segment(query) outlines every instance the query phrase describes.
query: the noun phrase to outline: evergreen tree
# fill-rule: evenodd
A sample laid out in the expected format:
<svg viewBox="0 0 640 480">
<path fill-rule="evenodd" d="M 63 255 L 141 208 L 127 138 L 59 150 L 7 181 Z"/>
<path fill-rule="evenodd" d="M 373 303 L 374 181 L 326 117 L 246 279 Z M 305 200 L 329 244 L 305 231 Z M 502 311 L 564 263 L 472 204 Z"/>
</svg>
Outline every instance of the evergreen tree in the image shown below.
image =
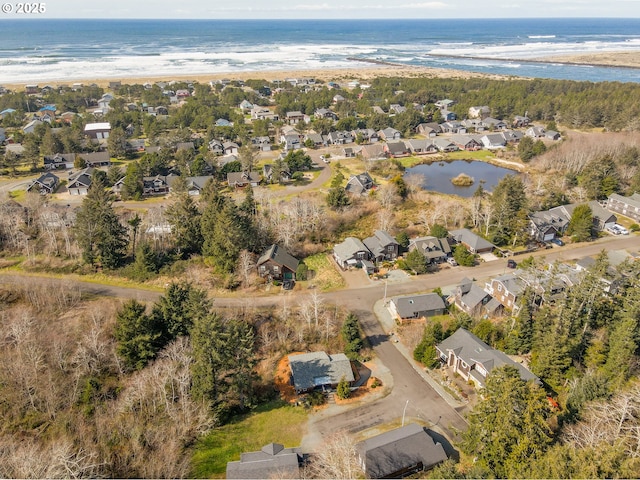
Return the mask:
<svg viewBox="0 0 640 480">
<path fill-rule="evenodd" d="M 440 322 L 429 321 L 425 326 L 421 342 L 415 347 L 413 354 L 414 359 L 424 364 L 428 368 L 434 368 L 440 364 L 435 346 L 447 337 Z"/>
<path fill-rule="evenodd" d="M 166 217 L 168 222 L 171 226 L 175 246 L 182 255 L 196 254 L 201 252 L 203 241 L 201 229 L 201 215 L 193 199 L 187 193 L 179 196 L 166 210 Z"/>
<path fill-rule="evenodd" d="M 139 370 L 146 366 L 148 362 L 155 358 L 162 345 L 161 339 L 162 333 L 154 319 L 145 313 L 145 305 L 132 299 L 125 303 L 116 316 L 115 338 L 118 342 L 116 349 L 117 353 L 123 360 L 127 368 Z"/>
<path fill-rule="evenodd" d="M 431 226 L 429 234 L 432 236 L 439 238 L 446 238 L 449 234 L 447 229 L 443 225 L 436 223 Z"/>
<path fill-rule="evenodd" d="M 143 183 L 143 173 L 138 162 L 135 161 L 128 164 L 121 191 L 121 196 L 122 200 L 138 200 L 142 199 L 144 186 Z"/>
<path fill-rule="evenodd" d="M 116 158 L 121 159 L 125 158 L 126 154 L 126 136 L 124 130 L 120 127 L 114 127 L 109 134 L 107 141 L 110 155 Z"/>
<path fill-rule="evenodd" d="M 482 399 L 469 416 L 469 428 L 463 435 L 462 449 L 468 454 L 474 456 L 497 478 L 508 478 L 519 473 L 522 465 L 543 454 L 551 442 L 552 434 L 547 423 L 550 413 L 545 393 L 541 388 L 533 383 L 522 380 L 517 369 L 511 366 L 505 366 L 493 369 L 482 392 Z"/>
<path fill-rule="evenodd" d="M 405 263 L 408 268 L 414 271 L 417 275 L 423 274 L 427 272 L 426 259 L 425 255 L 417 248 L 408 253 L 405 257 Z"/>
<path fill-rule="evenodd" d="M 574 241 L 583 242 L 591 239 L 593 234 L 593 216 L 591 208 L 588 204 L 577 205 L 572 214 L 567 230 L 567 234 L 572 236 Z"/>
<path fill-rule="evenodd" d="M 193 382 L 192 391 L 195 397 L 210 402 L 212 409 L 223 417 L 236 410 L 243 410 L 252 404 L 255 361 L 253 329 L 247 324 L 235 319 L 223 321 L 216 313 L 196 318 L 191 333 L 191 338 L 193 349 L 193 362 L 192 366 Z"/>
<path fill-rule="evenodd" d="M 146 242 L 142 242 L 135 251 L 135 257 L 134 262 L 131 268 L 134 278 L 144 281 L 152 277 L 157 272 L 156 256 L 150 244 Z"/>
<path fill-rule="evenodd" d="M 157 324 L 162 326 L 163 334 L 163 342 L 167 343 L 180 336 L 185 336 L 189 334 L 195 319 L 208 315 L 211 307 L 205 291 L 197 288 L 188 282 L 172 282 L 167 288 L 165 293 L 154 306 L 152 314 Z"/>
<path fill-rule="evenodd" d="M 349 384 L 346 380 L 345 377 L 342 377 L 336 388 L 336 394 L 338 398 L 344 400 L 350 397 L 351 393 L 350 386 L 349 388 Z"/>
<path fill-rule="evenodd" d="M 341 335 L 346 345 L 345 348 L 345 354 L 352 360 L 356 360 L 360 351 L 363 347 L 363 343 L 358 322 L 358 318 L 351 312 L 346 318 L 341 329 Z"/>
<path fill-rule="evenodd" d="M 459 265 L 466 266 L 475 266 L 475 255 L 468 251 L 466 247 L 462 244 L 457 244 L 454 248 L 453 256 L 456 261 Z"/>
<path fill-rule="evenodd" d="M 112 205 L 113 200 L 111 194 L 105 190 L 104 184 L 99 177 L 94 177 L 91 185 L 76 216 L 75 231 L 79 245 L 82 251 L 84 261 L 92 265 L 99 264 L 106 268 L 116 268 L 121 264 L 124 258 L 128 242 L 125 227 L 121 225 Z"/>
<path fill-rule="evenodd" d="M 344 207 L 348 206 L 350 204 L 350 200 L 344 188 L 340 186 L 338 186 L 330 189 L 327 195 L 327 204 L 334 209 L 339 210 Z"/>
<path fill-rule="evenodd" d="M 493 208 L 494 216 L 493 241 L 498 245 L 503 245 L 507 243 L 517 235 L 521 235 L 526 226 L 527 201 L 523 182 L 520 178 L 513 175 L 506 175 L 498 184 L 491 195 L 491 203 Z"/>
<path fill-rule="evenodd" d="M 202 253 L 209 258 L 214 267 L 221 273 L 230 273 L 234 270 L 241 250 L 246 249 L 248 243 L 254 236 L 247 232 L 246 218 L 239 214 L 238 209 L 232 200 L 226 199 L 223 204 L 222 209 L 218 211 L 213 211 L 208 206 L 203 217 L 203 230 L 205 234 L 205 239 L 203 244 Z"/>
</svg>

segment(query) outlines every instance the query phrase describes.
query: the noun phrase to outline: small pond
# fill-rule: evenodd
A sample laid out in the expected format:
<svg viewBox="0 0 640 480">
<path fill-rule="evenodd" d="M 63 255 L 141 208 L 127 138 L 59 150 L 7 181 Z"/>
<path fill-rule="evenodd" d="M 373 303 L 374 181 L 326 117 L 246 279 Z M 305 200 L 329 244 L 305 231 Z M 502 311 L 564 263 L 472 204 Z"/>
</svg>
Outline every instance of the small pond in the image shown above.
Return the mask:
<svg viewBox="0 0 640 480">
<path fill-rule="evenodd" d="M 429 164 L 422 164 L 409 168 L 405 171 L 405 175 L 418 174 L 423 176 L 424 180 L 421 187 L 425 190 L 457 195 L 463 197 L 471 197 L 481 183 L 485 190 L 492 191 L 502 178 L 508 175 L 518 174 L 519 172 L 502 167 L 500 167 L 481 161 L 456 160 L 448 162 L 436 162 Z M 451 179 L 462 173 L 472 177 L 476 181 L 470 186 L 456 186 L 451 183 Z"/>
</svg>

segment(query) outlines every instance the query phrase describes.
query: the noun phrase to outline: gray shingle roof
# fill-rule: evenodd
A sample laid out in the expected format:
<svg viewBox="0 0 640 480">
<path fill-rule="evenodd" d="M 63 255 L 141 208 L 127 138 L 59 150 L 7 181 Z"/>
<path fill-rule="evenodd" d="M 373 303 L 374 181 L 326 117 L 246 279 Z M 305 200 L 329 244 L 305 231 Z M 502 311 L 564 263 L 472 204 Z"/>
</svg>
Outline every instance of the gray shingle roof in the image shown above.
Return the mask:
<svg viewBox="0 0 640 480">
<path fill-rule="evenodd" d="M 299 467 L 303 458 L 299 448 L 286 448 L 282 445 L 277 443 L 272 443 L 265 446 L 258 452 L 241 453 L 241 461 L 227 462 L 226 479 L 254 479 L 277 478 L 300 478 Z"/>
<path fill-rule="evenodd" d="M 273 260 L 274 262 L 286 267 L 295 273 L 299 263 L 299 262 L 296 258 L 291 255 L 284 249 L 274 244 L 258 259 L 257 265 L 259 266 L 269 260 Z"/>
<path fill-rule="evenodd" d="M 398 315 L 402 318 L 414 318 L 418 312 L 432 311 L 445 309 L 445 305 L 441 296 L 435 293 L 428 293 L 430 294 L 403 296 L 393 297 L 391 301 L 395 304 Z"/>
<path fill-rule="evenodd" d="M 511 365 L 518 369 L 520 375 L 523 380 L 532 380 L 539 381 L 537 377 L 522 365 L 510 359 L 507 355 L 500 351 L 492 348 L 470 332 L 460 327 L 456 332 L 442 342 L 436 347 L 438 351 L 446 356 L 448 351 L 453 351 L 457 357 L 461 359 L 470 366 L 480 363 L 489 373 L 494 368 L 506 365 Z"/>
<path fill-rule="evenodd" d="M 386 253 L 386 246 L 391 245 L 398 245 L 398 242 L 389 234 L 385 231 L 379 230 L 375 230 L 374 235 L 363 240 L 364 245 L 376 256 Z"/>
<path fill-rule="evenodd" d="M 403 469 L 422 462 L 424 469 L 428 469 L 446 460 L 447 456 L 441 444 L 434 441 L 424 428 L 416 424 L 411 424 L 392 430 L 368 439 L 357 444 L 356 448 L 361 457 L 365 461 L 366 469 L 366 477 L 371 478 L 385 478 L 398 472 Z"/>
<path fill-rule="evenodd" d="M 337 354 L 329 355 L 324 352 L 314 352 L 306 354 L 292 355 L 288 357 L 296 390 L 305 390 L 312 389 L 318 386 L 336 384 L 340 382 L 343 377 L 349 382 L 354 382 L 354 377 L 349 359 L 343 354 Z"/>
<path fill-rule="evenodd" d="M 452 238 L 458 242 L 464 243 L 474 250 L 477 251 L 482 250 L 488 248 L 494 248 L 494 245 L 486 240 L 467 229 L 459 229 L 450 232 Z"/>
<path fill-rule="evenodd" d="M 361 251 L 368 252 L 368 248 L 358 239 L 354 237 L 347 237 L 343 242 L 334 246 L 334 252 L 340 259 L 345 260 L 353 257 L 356 253 Z"/>
</svg>

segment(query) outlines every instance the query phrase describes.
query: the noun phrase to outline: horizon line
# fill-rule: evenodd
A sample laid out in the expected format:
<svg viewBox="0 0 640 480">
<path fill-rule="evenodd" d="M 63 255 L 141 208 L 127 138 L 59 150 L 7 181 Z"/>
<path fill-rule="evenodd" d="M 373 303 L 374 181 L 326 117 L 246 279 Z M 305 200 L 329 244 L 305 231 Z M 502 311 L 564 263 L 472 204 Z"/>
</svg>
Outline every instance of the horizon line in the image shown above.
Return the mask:
<svg viewBox="0 0 640 480">
<path fill-rule="evenodd" d="M 600 15 L 596 16 L 570 16 L 536 17 L 481 17 L 461 19 L 456 17 L 425 17 L 421 18 L 393 17 L 340 18 L 318 17 L 292 18 L 237 18 L 233 17 L 225 18 L 158 17 L 46 17 L 42 18 L 34 17 L 26 17 L 0 18 L 0 22 L 7 21 L 16 21 L 34 20 L 38 21 L 49 20 L 95 20 L 99 21 L 110 20 L 127 20 L 131 21 L 148 20 L 155 20 L 178 21 L 182 20 L 195 21 L 314 21 L 357 22 L 374 20 L 379 21 L 397 20 L 410 21 L 439 20 L 454 20 L 462 22 L 484 20 L 569 20 L 573 19 L 577 20 L 586 19 L 593 20 L 597 19 L 616 20 L 640 20 L 640 16 L 636 17 L 628 17 L 618 16 L 604 17 Z"/>
</svg>

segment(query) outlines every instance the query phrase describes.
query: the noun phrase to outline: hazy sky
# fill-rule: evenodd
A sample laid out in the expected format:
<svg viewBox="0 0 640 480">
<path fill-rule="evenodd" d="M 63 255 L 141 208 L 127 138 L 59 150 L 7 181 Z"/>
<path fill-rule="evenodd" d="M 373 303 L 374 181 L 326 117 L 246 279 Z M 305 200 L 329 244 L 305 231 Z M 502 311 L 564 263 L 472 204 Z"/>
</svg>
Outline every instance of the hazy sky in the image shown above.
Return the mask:
<svg viewBox="0 0 640 480">
<path fill-rule="evenodd" d="M 186 0 L 55 0 L 45 2 L 47 12 L 37 16 L 49 18 L 134 18 L 259 19 L 263 18 L 302 19 L 324 18 L 328 19 L 391 18 L 480 18 L 605 17 L 640 18 L 640 0 L 341 0 Z M 17 13 L 6 15 L 0 14 L 0 19 L 17 18 Z"/>
</svg>

